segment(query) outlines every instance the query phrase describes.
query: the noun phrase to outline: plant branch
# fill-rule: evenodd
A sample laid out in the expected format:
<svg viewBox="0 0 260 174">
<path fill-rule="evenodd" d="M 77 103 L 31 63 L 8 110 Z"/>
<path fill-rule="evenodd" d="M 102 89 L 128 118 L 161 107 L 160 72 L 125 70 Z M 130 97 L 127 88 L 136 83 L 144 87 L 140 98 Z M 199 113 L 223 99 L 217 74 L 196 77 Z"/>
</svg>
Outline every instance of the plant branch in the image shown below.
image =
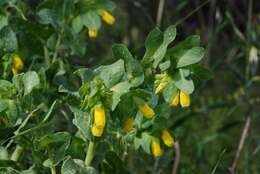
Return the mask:
<svg viewBox="0 0 260 174">
<path fill-rule="evenodd" d="M 180 149 L 180 145 L 178 141 L 175 143 L 174 149 L 175 147 L 176 152 L 176 156 L 173 166 L 172 170 L 172 174 L 177 174 L 178 167 L 180 163 L 181 153 Z"/>
<path fill-rule="evenodd" d="M 36 112 L 41 109 L 44 105 L 45 104 L 41 104 L 37 106 L 37 108 L 32 111 L 25 119 L 14 133 L 15 136 L 12 137 L 14 137 L 19 134 L 20 130 L 24 127 L 25 127 L 29 120 L 34 114 Z M 11 140 L 10 141 L 7 145 L 6 148 L 7 148 L 12 144 L 14 140 L 13 139 Z"/>
<path fill-rule="evenodd" d="M 55 62 L 57 58 L 58 54 L 58 50 L 61 42 L 61 36 L 59 33 L 58 36 L 57 41 L 55 47 L 55 52 L 54 53 L 52 62 Z"/>
<path fill-rule="evenodd" d="M 13 161 L 17 162 L 19 159 L 23 151 L 23 147 L 22 147 L 19 145 L 17 145 L 13 153 L 12 154 L 10 159 Z"/>
<path fill-rule="evenodd" d="M 165 0 L 160 0 L 159 2 L 157 14 L 156 23 L 158 27 L 161 25 L 161 24 L 163 13 L 164 8 Z"/>
<path fill-rule="evenodd" d="M 208 3 L 211 1 L 209 0 L 207 0 L 204 2 L 196 8 L 193 10 L 187 15 L 176 22 L 175 25 L 176 26 L 180 24 L 191 16 L 200 9 Z"/>
<path fill-rule="evenodd" d="M 45 63 L 48 65 L 50 64 L 50 61 L 49 52 L 46 46 L 43 46 L 44 52 Z"/>
<path fill-rule="evenodd" d="M 90 165 L 92 160 L 94 156 L 94 142 L 90 141 L 88 147 L 86 156 L 85 161 L 85 165 L 88 166 Z"/>
<path fill-rule="evenodd" d="M 52 166 L 51 169 L 51 174 L 56 174 L 56 170 L 55 166 Z"/>
<path fill-rule="evenodd" d="M 244 145 L 246 139 L 248 135 L 249 130 L 251 121 L 251 117 L 249 115 L 246 120 L 245 126 L 244 126 L 240 140 L 236 153 L 236 154 L 231 167 L 230 166 L 229 170 L 231 174 L 235 174 L 235 172 L 239 158 Z"/>
</svg>

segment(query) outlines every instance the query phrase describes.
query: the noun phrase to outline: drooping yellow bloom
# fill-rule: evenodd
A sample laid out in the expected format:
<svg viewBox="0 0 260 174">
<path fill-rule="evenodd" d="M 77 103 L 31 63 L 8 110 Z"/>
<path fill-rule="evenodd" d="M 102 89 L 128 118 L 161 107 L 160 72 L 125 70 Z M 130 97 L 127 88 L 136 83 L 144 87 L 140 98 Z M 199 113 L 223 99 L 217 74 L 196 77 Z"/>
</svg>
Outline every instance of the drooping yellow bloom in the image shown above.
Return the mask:
<svg viewBox="0 0 260 174">
<path fill-rule="evenodd" d="M 13 75 L 19 74 L 17 73 L 24 68 L 24 65 L 22 60 L 18 55 L 14 55 L 13 58 L 12 71 Z"/>
<path fill-rule="evenodd" d="M 103 106 L 99 106 L 95 108 L 94 111 L 94 120 L 93 122 L 95 126 L 101 127 L 105 127 L 106 119 L 105 110 Z"/>
<path fill-rule="evenodd" d="M 98 33 L 98 30 L 96 29 L 89 29 L 88 32 L 90 38 L 96 38 Z"/>
<path fill-rule="evenodd" d="M 190 105 L 190 95 L 186 93 L 181 91 L 180 94 L 180 105 L 183 107 L 189 107 Z"/>
<path fill-rule="evenodd" d="M 130 132 L 134 129 L 134 119 L 131 117 L 127 118 L 127 119 L 124 124 L 124 131 L 125 131 L 129 133 Z"/>
<path fill-rule="evenodd" d="M 145 117 L 149 119 L 153 117 L 154 115 L 155 114 L 153 109 L 146 103 L 142 104 L 144 105 L 139 106 L 139 110 L 144 116 Z"/>
<path fill-rule="evenodd" d="M 106 123 L 106 117 L 105 110 L 103 106 L 98 106 L 94 109 L 93 122 L 92 129 L 91 129 L 93 136 L 100 137 L 103 133 L 104 128 Z"/>
<path fill-rule="evenodd" d="M 94 136 L 98 137 L 102 136 L 104 128 L 100 126 L 96 126 L 94 125 L 91 130 L 93 135 Z"/>
<path fill-rule="evenodd" d="M 162 155 L 162 151 L 160 146 L 160 142 L 157 140 L 152 140 L 151 143 L 151 148 L 152 154 L 156 157 L 158 157 Z"/>
<path fill-rule="evenodd" d="M 173 138 L 168 131 L 168 130 L 165 129 L 162 131 L 161 138 L 166 146 L 171 147 L 175 144 L 173 143 L 175 143 Z"/>
<path fill-rule="evenodd" d="M 110 25 L 113 25 L 115 21 L 115 19 L 113 15 L 107 11 L 106 10 L 102 10 L 101 12 L 101 16 L 103 21 Z"/>
<path fill-rule="evenodd" d="M 171 106 L 178 106 L 179 102 L 179 99 L 180 95 L 179 90 L 173 98 L 171 102 Z"/>
<path fill-rule="evenodd" d="M 17 70 L 21 70 L 25 67 L 24 66 L 22 59 L 17 55 L 15 55 L 13 59 L 13 68 L 15 68 Z"/>
</svg>

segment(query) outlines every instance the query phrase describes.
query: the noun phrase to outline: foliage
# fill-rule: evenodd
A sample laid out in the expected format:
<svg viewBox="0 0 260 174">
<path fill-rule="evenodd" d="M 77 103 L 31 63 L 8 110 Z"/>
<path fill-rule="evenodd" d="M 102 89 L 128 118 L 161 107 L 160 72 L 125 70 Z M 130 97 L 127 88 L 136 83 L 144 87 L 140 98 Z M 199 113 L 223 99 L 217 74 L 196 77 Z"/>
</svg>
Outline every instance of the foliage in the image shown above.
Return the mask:
<svg viewBox="0 0 260 174">
<path fill-rule="evenodd" d="M 150 15 L 147 8 L 154 9 L 153 5 L 159 5 L 146 0 L 133 1 L 87 0 L 42 0 L 38 1 L 2 0 L 0 4 L 0 155 L 0 173 L 38 173 L 59 173 L 63 174 L 76 173 L 84 174 L 107 173 L 169 173 L 178 155 L 174 148 L 177 140 L 181 150 L 181 160 L 178 173 L 224 173 L 231 163 L 240 137 L 244 115 L 249 115 L 256 124 L 259 120 L 256 104 L 259 100 L 256 83 L 260 81 L 257 66 L 259 45 L 257 41 L 259 31 L 249 21 L 245 33 L 239 28 L 230 12 L 217 11 L 222 17 L 216 19 L 217 25 L 208 27 L 209 31 L 205 31 L 205 15 L 212 14 L 202 10 L 198 13 L 201 31 L 190 31 L 193 25 L 186 21 L 177 26 L 169 21 L 178 21 L 184 9 L 191 11 L 189 4 L 193 4 L 190 0 L 166 2 L 161 30 L 151 22 Z M 237 170 L 246 173 L 257 173 L 258 167 L 251 161 L 259 159 L 255 156 L 259 151 L 257 128 L 252 131 L 250 142 L 246 142 L 245 153 Z M 223 8 L 217 2 L 214 7 Z M 213 74 L 212 69 L 216 73 L 213 81 Z M 124 44 L 115 44 L 115 42 L 124 42 Z M 254 152 L 249 148 L 255 146 Z M 225 56 L 231 57 L 226 61 Z M 111 54 L 107 50 L 111 48 Z"/>
</svg>

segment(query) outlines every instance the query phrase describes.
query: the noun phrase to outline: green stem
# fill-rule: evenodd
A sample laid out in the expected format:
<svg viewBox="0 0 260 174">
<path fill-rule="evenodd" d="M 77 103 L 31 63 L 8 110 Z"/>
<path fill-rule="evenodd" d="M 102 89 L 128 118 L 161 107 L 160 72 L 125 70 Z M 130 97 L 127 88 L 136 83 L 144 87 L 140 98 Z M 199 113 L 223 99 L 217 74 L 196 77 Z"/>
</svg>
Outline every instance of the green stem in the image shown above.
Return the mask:
<svg viewBox="0 0 260 174">
<path fill-rule="evenodd" d="M 25 119 L 14 133 L 15 135 L 15 136 L 19 134 L 20 130 L 24 127 L 25 127 L 29 120 L 33 115 L 33 114 L 43 107 L 44 105 L 45 104 L 42 104 L 38 105 L 36 109 L 31 112 Z M 12 140 L 14 139 L 10 140 L 6 147 L 6 148 L 10 147 L 14 140 Z"/>
<path fill-rule="evenodd" d="M 11 160 L 17 162 L 19 159 L 23 151 L 23 147 L 22 147 L 18 145 L 17 145 L 14 152 L 13 152 L 11 156 Z"/>
<path fill-rule="evenodd" d="M 88 166 L 90 165 L 92 160 L 94 156 L 94 142 L 90 141 L 88 147 L 86 156 L 85 161 L 85 165 Z"/>
<path fill-rule="evenodd" d="M 55 52 L 54 53 L 52 62 L 55 62 L 57 58 L 58 54 L 58 50 L 60 45 L 61 40 L 61 36 L 59 33 L 55 47 Z"/>
<path fill-rule="evenodd" d="M 44 54 L 45 62 L 47 65 L 47 67 L 50 63 L 50 59 L 48 50 L 46 46 L 43 47 L 44 51 Z"/>
<path fill-rule="evenodd" d="M 51 169 L 51 174 L 56 174 L 56 171 L 55 166 L 52 166 Z"/>
<path fill-rule="evenodd" d="M 17 7 L 16 5 L 10 3 L 8 4 L 10 8 L 11 7 L 15 9 L 21 16 L 22 19 L 26 21 L 27 21 L 27 19 L 24 14 L 22 10 Z"/>
</svg>

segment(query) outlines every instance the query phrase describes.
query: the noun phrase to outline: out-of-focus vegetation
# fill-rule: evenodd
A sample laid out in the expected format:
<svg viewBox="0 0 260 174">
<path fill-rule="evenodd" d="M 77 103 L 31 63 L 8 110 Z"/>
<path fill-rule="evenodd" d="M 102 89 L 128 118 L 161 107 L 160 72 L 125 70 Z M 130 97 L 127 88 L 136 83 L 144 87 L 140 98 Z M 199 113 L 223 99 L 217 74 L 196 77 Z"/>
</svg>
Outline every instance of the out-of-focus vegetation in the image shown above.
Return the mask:
<svg viewBox="0 0 260 174">
<path fill-rule="evenodd" d="M 65 172 L 66 166 L 75 165 L 80 170 L 83 165 L 81 161 L 73 161 L 65 155 L 84 160 L 85 154 L 74 149 L 82 149 L 86 148 L 79 132 L 73 137 L 64 131 L 75 133 L 77 129 L 72 123 L 80 126 L 80 120 L 72 121 L 75 112 L 80 115 L 80 111 L 70 108 L 67 103 L 80 104 L 75 91 L 81 85 L 78 78 L 73 72 L 79 68 L 95 68 L 102 64 L 109 64 L 117 61 L 117 56 L 111 56 L 112 52 L 111 46 L 116 43 L 124 43 L 134 56 L 135 60 L 141 60 L 146 50 L 144 45 L 147 34 L 157 26 L 163 31 L 169 26 L 177 25 L 177 36 L 171 47 L 193 34 L 199 35 L 206 52 L 201 64 L 213 71 L 214 77 L 209 78 L 206 70 L 197 74 L 205 81 L 194 80 L 196 90 L 191 96 L 191 107 L 184 109 L 180 107 L 165 111 L 166 115 L 171 114 L 167 124 L 169 130 L 174 136 L 178 143 L 177 148 L 168 148 L 161 157 L 155 158 L 141 149 L 136 151 L 129 146 L 120 161 L 115 154 L 102 154 L 102 150 L 112 147 L 105 143 L 95 148 L 98 154 L 94 161 L 95 167 L 99 169 L 107 168 L 106 173 L 163 173 L 173 173 L 174 164 L 179 161 L 177 173 L 183 174 L 198 173 L 209 173 L 213 174 L 232 173 L 232 165 L 236 173 L 251 174 L 260 174 L 260 113 L 260 72 L 259 68 L 260 32 L 260 3 L 256 0 L 122 0 L 111 1 L 99 0 L 100 4 L 90 0 L 74 0 L 75 6 L 68 0 L 47 0 L 40 3 L 36 0 L 2 0 L 0 4 L 0 39 L 10 39 L 7 45 L 0 45 L 1 63 L 1 78 L 11 81 L 10 84 L 2 81 L 0 88 L 0 99 L 8 98 L 0 103 L 0 125 L 8 125 L 5 118 L 9 115 L 13 116 L 9 121 L 13 126 L 0 127 L 0 171 L 12 173 L 31 173 L 35 172 L 48 173 L 55 165 L 58 173 Z M 17 163 L 12 161 L 19 161 L 14 155 L 11 161 L 7 160 L 11 153 L 22 147 L 29 156 L 23 156 L 22 160 Z M 112 26 L 102 22 L 102 9 L 114 15 L 115 20 Z M 9 58 L 14 56 L 15 49 L 23 59 L 25 65 L 18 64 L 14 70 Z M 23 75 L 19 75 L 21 66 L 25 66 L 28 72 Z M 81 26 L 79 20 L 81 14 L 87 22 Z M 122 154 L 122 149 L 109 149 L 116 151 L 117 155 Z M 30 145 L 34 147 L 35 151 L 26 150 Z M 162 11 L 158 13 L 158 6 L 163 5 Z M 244 144 L 241 138 L 244 130 L 245 138 Z M 52 136 L 43 136 L 47 132 L 52 132 Z M 50 156 L 56 152 L 61 156 Z M 12 78 L 13 74 L 18 74 L 16 78 Z M 57 152 L 65 150 L 66 154 Z M 118 164 L 111 167 L 107 164 Z M 116 145 L 121 143 L 113 140 Z M 88 32 L 94 29 L 94 34 Z M 27 114 L 30 120 L 25 120 Z M 89 169 L 85 172 L 95 172 Z M 105 159 L 101 165 L 101 158 Z M 26 85 L 29 80 L 31 85 Z M 6 55 L 6 51 L 12 52 Z M 18 113 L 22 113 L 19 118 Z"/>
</svg>

